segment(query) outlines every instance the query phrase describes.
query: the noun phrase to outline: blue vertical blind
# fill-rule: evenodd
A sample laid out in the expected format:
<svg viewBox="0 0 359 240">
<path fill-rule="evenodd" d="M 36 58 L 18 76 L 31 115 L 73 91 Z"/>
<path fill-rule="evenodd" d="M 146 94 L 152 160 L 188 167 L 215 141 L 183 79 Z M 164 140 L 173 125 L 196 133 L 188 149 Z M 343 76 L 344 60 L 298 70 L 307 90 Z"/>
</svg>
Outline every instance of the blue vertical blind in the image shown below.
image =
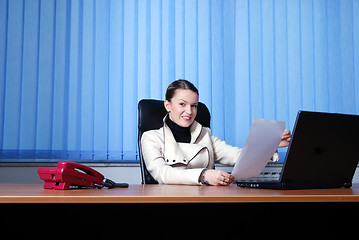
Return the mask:
<svg viewBox="0 0 359 240">
<path fill-rule="evenodd" d="M 212 133 L 234 146 L 243 146 L 253 117 L 283 120 L 287 122 L 287 128 L 292 128 L 298 109 L 307 110 L 359 114 L 359 1 L 321 0 L 284 1 L 264 0 L 56 0 L 0 0 L 0 146 L 2 159 L 62 159 L 120 161 L 137 160 L 137 104 L 140 99 L 147 98 L 163 99 L 166 88 L 174 79 L 183 78 L 191 81 L 200 89 L 200 100 L 208 106 L 212 115 Z"/>
</svg>

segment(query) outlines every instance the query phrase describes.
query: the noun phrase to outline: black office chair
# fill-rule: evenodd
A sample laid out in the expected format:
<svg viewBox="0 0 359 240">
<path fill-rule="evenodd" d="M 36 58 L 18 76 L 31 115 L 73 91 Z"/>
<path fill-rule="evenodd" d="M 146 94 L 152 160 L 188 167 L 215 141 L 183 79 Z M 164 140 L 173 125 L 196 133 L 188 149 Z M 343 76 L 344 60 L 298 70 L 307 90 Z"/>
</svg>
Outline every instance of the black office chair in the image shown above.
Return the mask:
<svg viewBox="0 0 359 240">
<path fill-rule="evenodd" d="M 163 119 L 167 113 L 167 112 L 164 106 L 164 101 L 148 99 L 145 99 L 138 102 L 138 143 L 140 162 L 141 170 L 142 184 L 158 184 L 158 183 L 147 170 L 142 154 L 141 143 L 141 139 L 142 135 L 145 131 L 158 129 L 163 126 Z M 210 128 L 210 120 L 211 116 L 209 111 L 205 104 L 199 102 L 198 107 L 197 115 L 195 119 L 198 123 L 199 122 L 202 126 Z"/>
</svg>

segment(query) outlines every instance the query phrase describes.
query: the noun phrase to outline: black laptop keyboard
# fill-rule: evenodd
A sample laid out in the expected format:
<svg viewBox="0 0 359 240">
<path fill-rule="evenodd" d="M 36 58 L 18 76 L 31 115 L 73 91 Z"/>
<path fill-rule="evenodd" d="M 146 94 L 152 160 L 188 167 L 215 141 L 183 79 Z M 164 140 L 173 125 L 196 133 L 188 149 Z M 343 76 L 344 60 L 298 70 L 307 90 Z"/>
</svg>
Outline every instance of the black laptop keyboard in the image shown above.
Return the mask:
<svg viewBox="0 0 359 240">
<path fill-rule="evenodd" d="M 242 179 L 237 179 L 237 181 L 246 182 L 253 182 L 270 181 L 278 181 L 280 176 L 280 172 L 263 172 L 257 177 Z"/>
</svg>

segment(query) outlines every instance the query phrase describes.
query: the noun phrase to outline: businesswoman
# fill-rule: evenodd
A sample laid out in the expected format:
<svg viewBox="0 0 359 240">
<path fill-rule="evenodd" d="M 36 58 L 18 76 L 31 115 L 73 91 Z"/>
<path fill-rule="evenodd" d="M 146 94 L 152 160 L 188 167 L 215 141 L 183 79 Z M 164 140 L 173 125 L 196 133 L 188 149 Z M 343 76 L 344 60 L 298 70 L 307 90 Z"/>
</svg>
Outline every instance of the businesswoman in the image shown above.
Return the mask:
<svg viewBox="0 0 359 240">
<path fill-rule="evenodd" d="M 142 150 L 143 156 L 147 169 L 156 180 L 160 183 L 166 184 L 215 185 L 228 185 L 234 181 L 234 177 L 230 174 L 224 171 L 214 169 L 214 162 L 218 162 L 222 164 L 233 166 L 237 160 L 241 152 L 241 148 L 231 146 L 211 134 L 211 130 L 199 124 L 195 120 L 199 98 L 199 93 L 197 88 L 191 83 L 186 80 L 177 80 L 170 84 L 167 90 L 164 105 L 168 113 L 163 120 L 163 127 L 157 130 L 148 131 L 143 134 L 141 140 Z M 291 136 L 290 131 L 286 129 L 282 136 L 282 140 L 279 147 L 288 147 Z M 277 152 L 273 157 L 274 161 L 278 159 Z"/>
</svg>

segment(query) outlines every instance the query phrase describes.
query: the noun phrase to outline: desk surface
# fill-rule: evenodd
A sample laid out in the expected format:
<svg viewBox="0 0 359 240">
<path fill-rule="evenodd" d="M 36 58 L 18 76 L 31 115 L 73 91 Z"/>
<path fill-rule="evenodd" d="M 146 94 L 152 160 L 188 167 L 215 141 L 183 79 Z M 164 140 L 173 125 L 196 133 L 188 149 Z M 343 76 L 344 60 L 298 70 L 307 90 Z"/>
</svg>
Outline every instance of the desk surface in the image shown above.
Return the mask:
<svg viewBox="0 0 359 240">
<path fill-rule="evenodd" d="M 111 189 L 85 189 L 55 190 L 43 189 L 43 186 L 39 184 L 0 184 L 0 203 L 250 203 L 273 202 L 359 202 L 359 184 L 354 184 L 352 188 L 346 189 L 323 189 L 301 190 L 278 190 L 256 189 L 239 188 L 235 185 L 229 186 L 196 186 L 174 185 L 131 185 L 126 189 L 119 188 Z"/>
</svg>

